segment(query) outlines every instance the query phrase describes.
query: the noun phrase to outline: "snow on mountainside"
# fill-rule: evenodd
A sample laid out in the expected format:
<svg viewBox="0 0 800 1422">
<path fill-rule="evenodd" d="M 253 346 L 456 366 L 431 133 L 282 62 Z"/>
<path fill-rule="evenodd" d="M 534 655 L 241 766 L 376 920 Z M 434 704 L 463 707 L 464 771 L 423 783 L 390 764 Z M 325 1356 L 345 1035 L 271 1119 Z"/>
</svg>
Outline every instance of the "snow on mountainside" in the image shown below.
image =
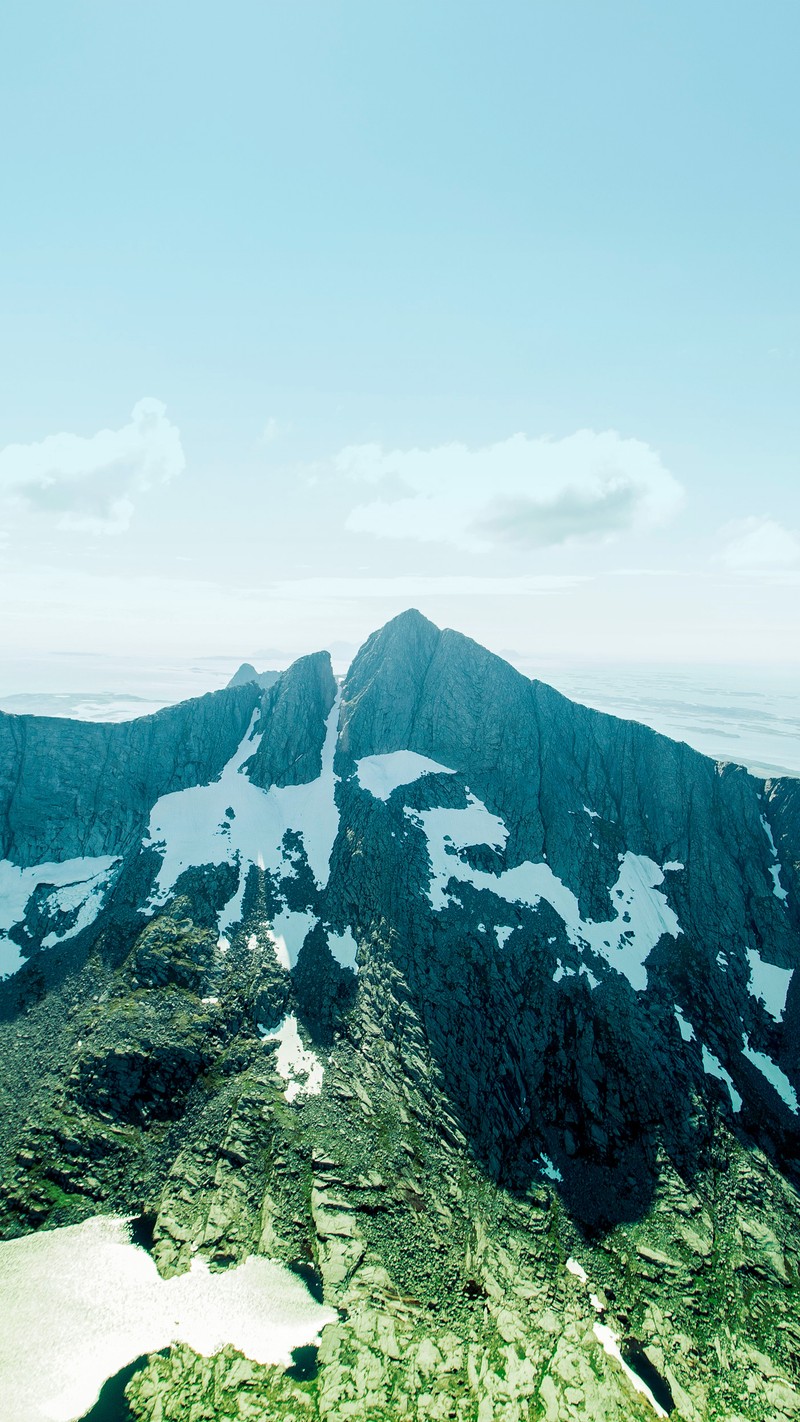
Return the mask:
<svg viewBox="0 0 800 1422">
<path fill-rule="evenodd" d="M 566 1239 L 613 1242 L 592 1256 L 607 1285 L 591 1335 L 604 1353 L 603 1412 L 582 1412 L 559 1384 L 529 1379 L 532 1402 L 497 1417 L 641 1416 L 680 1394 L 685 1417 L 722 1417 L 702 1366 L 692 1382 L 673 1357 L 667 1391 L 626 1394 L 635 1348 L 615 1354 L 637 1297 L 607 1261 L 639 1247 L 666 1277 L 705 1239 L 702 1210 L 723 1153 L 771 1183 L 751 1189 L 752 1239 L 771 1229 L 798 1183 L 800 802 L 794 781 L 763 781 L 648 730 L 574 704 L 460 636 L 407 612 L 370 637 L 339 687 L 325 653 L 301 659 L 265 689 L 252 680 L 124 726 L 92 726 L 0 716 L 0 931 L 7 979 L 0 987 L 0 1045 L 20 1097 L 9 1101 L 6 1220 L 30 1225 L 53 1215 L 53 1189 L 78 1199 L 88 1173 L 94 1205 L 153 1209 L 159 1267 L 180 1271 L 199 1249 L 223 1263 L 257 1250 L 288 1261 L 312 1255 L 330 1300 L 359 1313 L 391 1274 L 419 1298 L 420 1229 L 458 1294 L 473 1280 L 453 1329 L 473 1328 L 473 1307 L 509 1311 L 517 1283 L 498 1284 L 499 1250 L 525 1275 L 517 1232 L 534 1233 L 557 1197 Z M 47 1105 L 17 1056 L 20 1022 L 48 1023 L 56 1041 L 57 1104 Z M 478 1190 L 484 1234 L 461 1238 L 459 1191 Z M 746 1289 L 731 1255 L 700 1253 L 722 1289 Z M 554 1224 L 528 1285 L 537 1299 L 556 1265 Z M 317 1398 L 320 1418 L 398 1416 L 388 1402 L 353 1412 Z M 763 1347 L 781 1357 L 773 1292 L 773 1321 L 745 1310 Z M 672 1331 L 699 1338 L 709 1310 L 698 1300 Z M 531 1323 L 507 1316 L 499 1332 L 535 1351 Z M 473 1184 L 443 1186 L 456 1157 Z M 313 1182 L 284 1164 L 306 1149 Z M 351 1333 L 328 1347 L 331 1379 Z M 640 1333 L 670 1332 L 637 1314 Z M 391 1172 L 392 1230 L 383 1230 Z M 659 1210 L 684 1243 L 669 1243 Z M 109 1120 L 123 1135 L 100 1143 Z M 366 1191 L 363 1212 L 349 1189 Z"/>
<path fill-rule="evenodd" d="M 340 911 L 352 876 L 346 840 L 364 820 L 371 827 L 360 860 L 378 856 L 385 814 L 392 814 L 395 845 L 418 870 L 412 902 L 421 921 L 455 914 L 494 936 L 507 929 L 499 954 L 529 938 L 527 952 L 548 958 L 552 983 L 579 972 L 594 991 L 612 970 L 638 994 L 653 985 L 677 1002 L 686 950 L 708 959 L 701 992 L 709 1000 L 711 1033 L 717 1035 L 732 972 L 744 991 L 737 1012 L 743 1041 L 725 1044 L 747 1089 L 749 1061 L 791 1106 L 774 1039 L 759 1023 L 763 974 L 783 975 L 788 999 L 794 970 L 796 899 L 788 904 L 792 865 L 783 866 L 767 814 L 776 787 L 706 760 L 631 723 L 621 723 L 572 705 L 453 633 L 441 633 L 412 613 L 369 639 L 338 696 L 325 658 L 304 659 L 265 691 L 246 678 L 237 687 L 255 707 L 228 759 L 183 765 L 180 788 L 140 797 L 138 821 L 129 813 L 113 835 L 105 821 L 103 779 L 84 809 L 75 803 L 70 832 L 83 844 L 102 822 L 105 854 L 41 863 L 17 824 L 26 818 L 26 790 L 47 826 L 49 807 L 38 764 L 25 759 L 23 737 L 7 722 L 24 756 L 8 807 L 0 885 L 0 928 L 6 973 L 19 967 L 25 955 L 56 947 L 91 929 L 106 904 L 113 914 L 113 884 L 139 854 L 157 868 L 148 895 L 135 908 L 146 916 L 165 906 L 190 868 L 226 866 L 232 888 L 215 917 L 221 948 L 241 922 L 252 870 L 273 885 L 275 941 L 294 964 L 313 924 L 322 922 L 327 932 L 368 935 L 370 918 L 387 907 L 362 898 L 349 917 Z M 91 739 L 74 759 L 71 730 L 50 724 L 49 752 L 60 791 L 72 773 L 83 785 Z M 224 693 L 212 698 L 219 727 L 228 720 Z M 115 755 L 114 728 L 104 728 L 103 760 Z M 148 755 L 154 739 L 146 722 L 139 729 Z M 768 947 L 754 975 L 754 942 Z M 175 708 L 183 723 L 202 703 Z M 155 718 L 169 743 L 169 712 Z M 747 1045 L 751 1030 L 763 1037 L 762 1048 Z M 42 736 L 48 723 L 33 723 L 32 740 Z M 289 773 L 280 771 L 289 739 Z M 326 895 L 332 864 L 336 882 Z"/>
</svg>

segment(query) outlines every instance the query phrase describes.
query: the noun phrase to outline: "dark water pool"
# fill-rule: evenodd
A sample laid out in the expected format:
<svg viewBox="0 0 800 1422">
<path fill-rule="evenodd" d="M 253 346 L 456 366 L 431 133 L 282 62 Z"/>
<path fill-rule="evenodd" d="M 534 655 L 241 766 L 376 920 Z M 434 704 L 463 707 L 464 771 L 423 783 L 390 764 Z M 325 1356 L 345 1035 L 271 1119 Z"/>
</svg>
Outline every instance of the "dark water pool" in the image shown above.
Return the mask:
<svg viewBox="0 0 800 1422">
<path fill-rule="evenodd" d="M 105 1382 L 94 1406 L 81 1418 L 79 1422 L 133 1422 L 133 1415 L 124 1396 L 124 1390 L 131 1378 L 146 1365 L 148 1355 L 141 1355 Z M 169 1349 L 163 1349 L 160 1356 L 168 1357 Z"/>
<path fill-rule="evenodd" d="M 674 1410 L 675 1404 L 669 1385 L 650 1361 L 642 1346 L 636 1338 L 628 1337 L 621 1343 L 620 1351 L 624 1360 L 649 1388 L 654 1398 L 668 1415 Z"/>
<path fill-rule="evenodd" d="M 292 1366 L 286 1370 L 286 1375 L 298 1381 L 312 1381 L 318 1374 L 318 1348 L 313 1345 L 304 1345 L 294 1349 L 291 1354 L 293 1361 Z"/>
<path fill-rule="evenodd" d="M 147 1362 L 147 1355 L 142 1355 L 117 1373 L 105 1383 L 95 1404 L 80 1422 L 133 1422 L 133 1415 L 124 1397 L 124 1390 L 130 1380 Z"/>
<path fill-rule="evenodd" d="M 154 1231 L 157 1218 L 156 1214 L 143 1214 L 132 1219 L 129 1223 L 128 1227 L 132 1243 L 152 1254 L 154 1242 Z"/>
<path fill-rule="evenodd" d="M 312 1297 L 320 1306 L 324 1301 L 322 1277 L 311 1262 L 300 1260 L 294 1260 L 289 1265 L 290 1270 L 303 1280 Z"/>
</svg>

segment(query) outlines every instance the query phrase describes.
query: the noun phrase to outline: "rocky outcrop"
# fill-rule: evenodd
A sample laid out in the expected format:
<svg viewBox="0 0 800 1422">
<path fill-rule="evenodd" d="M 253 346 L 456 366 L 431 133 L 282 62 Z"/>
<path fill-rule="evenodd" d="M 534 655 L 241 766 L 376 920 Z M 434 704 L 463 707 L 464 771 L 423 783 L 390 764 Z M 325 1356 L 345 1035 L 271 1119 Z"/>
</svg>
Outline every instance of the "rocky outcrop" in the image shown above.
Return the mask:
<svg viewBox="0 0 800 1422">
<path fill-rule="evenodd" d="M 318 653 L 301 659 L 290 667 L 267 693 L 263 700 L 259 725 L 263 738 L 248 767 L 251 782 L 266 790 L 273 785 L 280 787 L 303 784 L 313 780 L 320 774 L 322 748 L 325 737 L 325 724 L 336 697 L 336 685 L 328 653 Z"/>
</svg>

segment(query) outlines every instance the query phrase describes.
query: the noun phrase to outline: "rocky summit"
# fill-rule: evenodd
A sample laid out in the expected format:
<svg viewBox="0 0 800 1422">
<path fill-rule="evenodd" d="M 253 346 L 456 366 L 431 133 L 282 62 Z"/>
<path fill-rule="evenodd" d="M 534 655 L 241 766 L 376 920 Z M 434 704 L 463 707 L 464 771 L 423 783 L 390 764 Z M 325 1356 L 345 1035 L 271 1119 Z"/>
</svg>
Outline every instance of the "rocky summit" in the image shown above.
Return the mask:
<svg viewBox="0 0 800 1422">
<path fill-rule="evenodd" d="M 275 1365 L 255 1361 L 229 1344 L 207 1356 L 182 1341 L 138 1359 L 120 1383 L 119 1416 L 151 1422 L 239 1419 L 332 1422 L 426 1419 L 491 1422 L 675 1418 L 695 1422 L 780 1422 L 800 1414 L 800 781 L 759 779 L 637 725 L 579 707 L 460 635 L 408 611 L 368 639 L 339 686 L 326 653 L 304 657 L 272 681 L 246 668 L 228 689 L 119 725 L 0 715 L 0 1105 L 3 1119 L 0 1224 L 4 1240 L 122 1214 L 166 1281 L 202 1262 L 214 1274 L 259 1255 L 291 1268 L 329 1313 L 318 1342 Z"/>
</svg>

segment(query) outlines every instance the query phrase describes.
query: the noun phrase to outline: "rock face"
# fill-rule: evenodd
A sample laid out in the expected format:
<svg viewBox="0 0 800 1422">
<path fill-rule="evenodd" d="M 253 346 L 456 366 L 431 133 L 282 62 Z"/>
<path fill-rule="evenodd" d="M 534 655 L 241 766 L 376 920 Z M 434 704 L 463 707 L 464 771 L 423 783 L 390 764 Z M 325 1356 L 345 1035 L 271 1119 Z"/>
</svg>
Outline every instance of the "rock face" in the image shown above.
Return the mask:
<svg viewBox="0 0 800 1422">
<path fill-rule="evenodd" d="M 258 1251 L 292 1264 L 340 1310 L 314 1360 L 271 1370 L 226 1351 L 207 1360 L 182 1347 L 148 1361 L 127 1386 L 135 1418 L 450 1419 L 475 1422 L 576 1418 L 782 1419 L 798 1415 L 800 1072 L 800 781 L 762 781 L 647 730 L 577 706 L 460 636 L 409 612 L 372 636 L 338 688 L 325 653 L 303 658 L 265 689 L 252 680 L 137 722 L 101 727 L 23 717 L 0 717 L 0 803 L 7 943 L 23 964 L 0 985 L 4 1165 L 0 1209 L 6 1235 L 113 1209 L 152 1218 L 154 1256 L 164 1275 L 182 1272 L 198 1253 L 219 1269 Z"/>
<path fill-rule="evenodd" d="M 140 837 L 150 809 L 160 795 L 213 779 L 234 752 L 261 697 L 257 685 L 248 684 L 235 689 L 211 694 L 141 719 L 118 724 L 83 722 L 0 713 L 0 856 L 22 866 L 82 856 L 126 853 Z"/>
</svg>

